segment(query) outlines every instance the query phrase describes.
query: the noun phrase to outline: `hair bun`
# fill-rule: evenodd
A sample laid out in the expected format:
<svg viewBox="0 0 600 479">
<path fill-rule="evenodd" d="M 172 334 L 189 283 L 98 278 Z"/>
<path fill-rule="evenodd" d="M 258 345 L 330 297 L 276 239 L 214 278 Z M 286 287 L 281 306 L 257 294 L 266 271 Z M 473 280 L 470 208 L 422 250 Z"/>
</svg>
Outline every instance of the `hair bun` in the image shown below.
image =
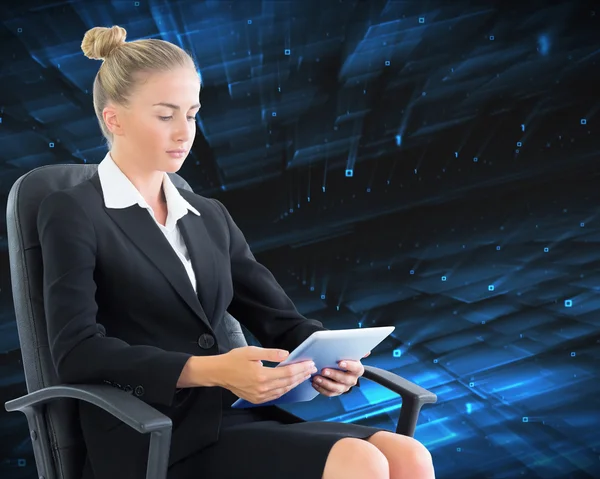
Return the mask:
<svg viewBox="0 0 600 479">
<path fill-rule="evenodd" d="M 83 53 L 87 58 L 99 60 L 103 60 L 115 49 L 125 43 L 126 35 L 126 30 L 119 26 L 114 26 L 110 28 L 102 27 L 95 27 L 87 31 L 84 36 L 81 46 Z"/>
</svg>

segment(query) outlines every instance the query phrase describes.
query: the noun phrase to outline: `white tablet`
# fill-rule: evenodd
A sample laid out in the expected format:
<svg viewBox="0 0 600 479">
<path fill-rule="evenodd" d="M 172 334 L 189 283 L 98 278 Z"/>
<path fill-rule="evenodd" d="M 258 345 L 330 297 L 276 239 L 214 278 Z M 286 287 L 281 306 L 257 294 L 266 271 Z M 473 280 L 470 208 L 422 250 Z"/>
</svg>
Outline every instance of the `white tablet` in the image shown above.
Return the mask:
<svg viewBox="0 0 600 479">
<path fill-rule="evenodd" d="M 304 342 L 291 352 L 289 356 L 275 367 L 279 367 L 303 361 L 312 360 L 315 364 L 319 375 L 324 368 L 340 369 L 338 363 L 343 360 L 360 360 L 394 331 L 395 326 L 383 327 L 361 328 L 354 329 L 318 331 L 309 336 Z M 232 408 L 246 408 L 309 401 L 319 394 L 312 386 L 310 379 L 308 379 L 277 399 L 259 404 L 254 404 L 243 399 L 239 399 L 233 403 Z"/>
</svg>

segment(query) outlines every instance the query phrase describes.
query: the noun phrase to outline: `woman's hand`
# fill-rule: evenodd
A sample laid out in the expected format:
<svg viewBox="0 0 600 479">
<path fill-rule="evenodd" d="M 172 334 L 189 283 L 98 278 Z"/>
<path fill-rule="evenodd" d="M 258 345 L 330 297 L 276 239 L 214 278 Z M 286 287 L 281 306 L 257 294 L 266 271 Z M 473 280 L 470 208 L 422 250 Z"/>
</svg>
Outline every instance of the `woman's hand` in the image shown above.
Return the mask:
<svg viewBox="0 0 600 479">
<path fill-rule="evenodd" d="M 274 349 L 268 349 L 252 346 L 247 346 L 234 349 L 220 356 L 215 356 L 219 361 L 219 378 L 218 385 L 228 389 L 237 396 L 255 404 L 267 402 L 278 398 L 310 377 L 317 370 L 312 361 L 306 361 L 275 368 L 264 367 L 261 361 L 280 362 L 289 354 L 285 351 Z"/>
<path fill-rule="evenodd" d="M 341 370 L 326 368 L 321 372 L 321 375 L 315 375 L 312 379 L 312 385 L 319 393 L 329 397 L 337 396 L 345 393 L 357 384 L 358 378 L 364 374 L 364 367 L 360 361 L 355 361 L 345 360 L 338 363 Z M 368 357 L 369 353 L 363 357 Z"/>
</svg>

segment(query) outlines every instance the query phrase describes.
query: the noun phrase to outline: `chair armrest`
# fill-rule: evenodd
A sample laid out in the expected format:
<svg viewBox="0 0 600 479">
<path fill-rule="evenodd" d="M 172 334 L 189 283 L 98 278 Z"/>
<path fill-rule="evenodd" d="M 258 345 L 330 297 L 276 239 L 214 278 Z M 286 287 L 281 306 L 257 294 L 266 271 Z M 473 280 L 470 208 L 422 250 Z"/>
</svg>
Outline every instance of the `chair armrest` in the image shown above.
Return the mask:
<svg viewBox="0 0 600 479">
<path fill-rule="evenodd" d="M 38 390 L 24 396 L 6 402 L 5 407 L 8 412 L 20 411 L 31 406 L 41 405 L 60 398 L 71 398 L 81 400 L 92 404 L 108 412 L 140 433 L 146 433 L 171 428 L 172 424 L 171 419 L 138 398 L 111 386 L 97 385 L 58 385 Z"/>
<path fill-rule="evenodd" d="M 437 402 L 437 395 L 391 372 L 372 366 L 364 366 L 365 370 L 363 377 L 372 381 L 398 394 L 402 397 L 402 405 L 398 422 L 396 432 L 403 435 L 413 437 L 415 431 L 418 418 L 421 409 L 424 404 L 433 403 Z"/>
<path fill-rule="evenodd" d="M 5 402 L 5 408 L 8 412 L 19 411 L 24 413 L 27 417 L 32 437 L 38 472 L 45 477 L 53 477 L 49 471 L 54 469 L 43 412 L 43 406 L 49 402 L 65 398 L 81 400 L 92 404 L 106 411 L 137 431 L 143 434 L 151 433 L 146 479 L 162 479 L 166 478 L 170 449 L 172 422 L 170 418 L 143 401 L 123 391 L 104 385 L 82 384 L 84 385 L 64 385 L 54 386 L 38 390 L 21 397 Z M 41 474 L 43 468 L 45 473 Z"/>
</svg>

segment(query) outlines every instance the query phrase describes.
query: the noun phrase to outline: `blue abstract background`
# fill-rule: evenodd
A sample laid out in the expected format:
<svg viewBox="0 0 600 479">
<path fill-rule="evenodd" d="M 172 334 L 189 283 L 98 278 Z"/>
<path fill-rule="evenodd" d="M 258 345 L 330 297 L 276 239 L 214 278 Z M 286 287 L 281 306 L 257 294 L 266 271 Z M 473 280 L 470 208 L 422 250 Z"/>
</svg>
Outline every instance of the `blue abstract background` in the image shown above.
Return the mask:
<svg viewBox="0 0 600 479">
<path fill-rule="evenodd" d="M 415 436 L 432 451 L 438 478 L 600 478 L 600 168 L 599 163 L 600 8 L 589 1 L 476 2 L 472 1 L 159 1 L 24 1 L 3 3 L 0 9 L 0 191 L 3 206 L 14 181 L 32 168 L 53 163 L 98 163 L 106 153 L 92 107 L 91 86 L 99 64 L 84 57 L 79 46 L 87 28 L 119 24 L 127 29 L 129 40 L 153 37 L 171 41 L 191 52 L 198 64 L 203 83 L 196 144 L 181 172 L 197 193 L 222 200 L 245 233 L 257 259 L 269 267 L 304 315 L 322 320 L 329 329 L 395 324 L 397 330 L 363 362 L 396 372 L 439 395 L 437 404 L 424 407 Z M 292 411 L 309 419 L 344 421 L 394 428 L 400 405 L 400 398 L 365 380 L 361 388 L 346 396 L 289 406 Z M 12 303 L 5 224 L 0 232 L 0 402 L 26 393 Z M 37 478 L 25 417 L 0 411 L 0 477 Z"/>
</svg>

